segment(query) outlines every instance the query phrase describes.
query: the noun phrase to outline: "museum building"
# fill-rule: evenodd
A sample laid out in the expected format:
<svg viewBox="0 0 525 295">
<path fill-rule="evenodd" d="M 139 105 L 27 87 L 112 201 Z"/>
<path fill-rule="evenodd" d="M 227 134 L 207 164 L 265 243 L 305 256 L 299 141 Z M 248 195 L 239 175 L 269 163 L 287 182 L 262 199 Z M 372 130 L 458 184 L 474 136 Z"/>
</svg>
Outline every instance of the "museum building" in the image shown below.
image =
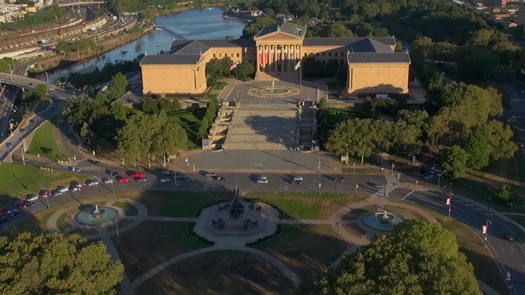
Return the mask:
<svg viewBox="0 0 525 295">
<path fill-rule="evenodd" d="M 304 58 L 311 56 L 323 63 L 333 60 L 347 66 L 348 75 L 346 89 L 349 95 L 388 93 L 408 93 L 410 58 L 408 52 L 395 52 L 396 41 L 394 37 L 325 37 L 305 38 L 307 28 L 290 22 L 283 22 L 262 29 L 253 39 L 219 40 L 174 40 L 169 53 L 145 56 L 140 64 L 141 68 L 143 93 L 164 94 L 200 94 L 205 92 L 207 88 L 205 69 L 207 63 L 214 58 L 228 57 L 236 63 L 247 61 L 253 63 L 256 69 L 256 80 L 286 80 L 299 81 L 301 62 Z"/>
</svg>

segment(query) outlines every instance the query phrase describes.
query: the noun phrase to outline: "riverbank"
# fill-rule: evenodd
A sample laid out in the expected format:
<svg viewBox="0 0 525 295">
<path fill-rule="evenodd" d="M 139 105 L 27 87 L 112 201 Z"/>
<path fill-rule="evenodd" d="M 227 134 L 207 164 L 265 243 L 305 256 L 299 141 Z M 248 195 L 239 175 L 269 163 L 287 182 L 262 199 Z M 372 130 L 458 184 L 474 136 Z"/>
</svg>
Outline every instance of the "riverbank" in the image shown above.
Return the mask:
<svg viewBox="0 0 525 295">
<path fill-rule="evenodd" d="M 96 50 L 91 49 L 87 52 L 80 52 L 80 58 L 71 58 L 63 54 L 59 54 L 40 61 L 34 64 L 34 65 L 30 71 L 28 71 L 28 76 L 35 78 L 43 78 L 45 74 L 51 75 L 56 72 L 84 63 L 88 60 L 104 54 L 113 50 L 116 48 L 123 46 L 140 38 L 154 30 L 155 26 L 148 26 L 141 32 L 131 32 L 122 34 L 105 40 L 99 43 L 95 49 Z"/>
</svg>

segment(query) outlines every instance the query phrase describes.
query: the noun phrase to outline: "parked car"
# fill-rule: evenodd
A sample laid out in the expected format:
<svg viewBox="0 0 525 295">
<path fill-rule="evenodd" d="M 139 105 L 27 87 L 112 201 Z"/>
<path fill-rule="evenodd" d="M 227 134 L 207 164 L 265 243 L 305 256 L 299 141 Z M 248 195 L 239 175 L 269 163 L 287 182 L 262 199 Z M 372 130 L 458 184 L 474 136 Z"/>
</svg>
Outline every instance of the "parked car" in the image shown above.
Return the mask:
<svg viewBox="0 0 525 295">
<path fill-rule="evenodd" d="M 267 177 L 263 176 L 258 176 L 256 179 L 256 183 L 267 184 L 268 182 L 268 181 Z"/>
<path fill-rule="evenodd" d="M 76 192 L 81 191 L 81 188 L 77 186 L 70 186 L 69 189 L 70 192 Z"/>
<path fill-rule="evenodd" d="M 145 175 L 142 173 L 138 173 L 132 172 L 134 173 L 130 173 L 130 176 L 133 178 L 143 178 Z"/>
<path fill-rule="evenodd" d="M 17 207 L 14 206 L 12 207 L 7 210 L 7 214 L 12 217 L 19 215 L 21 212 L 21 210 Z"/>
<path fill-rule="evenodd" d="M 56 190 L 63 193 L 68 192 L 69 190 L 68 188 L 63 186 L 58 186 Z"/>
<path fill-rule="evenodd" d="M 222 176 L 219 176 L 217 175 L 213 178 L 217 181 L 223 181 L 226 179 Z"/>
<path fill-rule="evenodd" d="M 172 170 L 164 170 L 163 172 L 162 170 L 162 175 L 168 175 L 170 176 L 175 175 L 175 172 Z"/>
<path fill-rule="evenodd" d="M 7 214 L 7 210 L 9 209 L 6 208 L 0 208 L 0 215 L 6 215 Z"/>
<path fill-rule="evenodd" d="M 160 179 L 159 177 L 159 182 L 164 183 L 171 182 L 171 178 L 167 177 L 161 177 Z"/>
<path fill-rule="evenodd" d="M 113 179 L 105 177 L 102 177 L 101 179 L 102 183 L 106 184 L 110 184 L 114 183 Z"/>
<path fill-rule="evenodd" d="M 51 197 L 52 195 L 50 191 L 46 190 L 42 190 L 39 192 L 39 196 L 45 198 Z"/>
<path fill-rule="evenodd" d="M 85 184 L 88 186 L 96 186 L 100 183 L 95 179 L 89 179 L 87 180 L 86 180 Z"/>
<path fill-rule="evenodd" d="M 69 169 L 70 171 L 75 172 L 81 172 L 81 168 L 80 170 L 79 168 L 74 166 L 70 166 Z"/>
<path fill-rule="evenodd" d="M 125 183 L 129 182 L 129 178 L 121 176 L 116 176 L 116 178 L 117 182 L 121 183 Z"/>
<path fill-rule="evenodd" d="M 28 194 L 26 197 L 26 201 L 33 202 L 37 201 L 39 197 L 37 196 L 39 195 L 33 194 Z"/>
<path fill-rule="evenodd" d="M 514 241 L 514 238 L 508 233 L 507 232 L 504 236 L 505 239 L 509 241 Z"/>
<path fill-rule="evenodd" d="M 147 179 L 142 177 L 141 177 L 134 178 L 135 181 L 139 183 L 143 183 L 147 182 Z"/>
<path fill-rule="evenodd" d="M 54 197 L 59 196 L 64 194 L 60 191 L 56 190 L 54 192 L 53 190 L 52 196 Z"/>
<path fill-rule="evenodd" d="M 7 221 L 7 217 L 4 215 L 0 215 L 0 224 L 6 222 Z"/>
</svg>

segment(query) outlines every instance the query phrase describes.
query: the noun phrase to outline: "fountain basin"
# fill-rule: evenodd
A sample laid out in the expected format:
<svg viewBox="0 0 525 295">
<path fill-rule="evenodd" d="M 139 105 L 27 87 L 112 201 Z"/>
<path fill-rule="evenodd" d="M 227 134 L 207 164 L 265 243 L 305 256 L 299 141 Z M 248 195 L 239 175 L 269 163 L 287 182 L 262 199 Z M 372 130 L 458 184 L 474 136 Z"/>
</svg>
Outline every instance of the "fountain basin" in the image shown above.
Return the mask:
<svg viewBox="0 0 525 295">
<path fill-rule="evenodd" d="M 82 210 L 74 216 L 76 222 L 82 225 L 90 225 L 88 226 L 98 225 L 114 220 L 118 216 L 118 212 L 116 209 L 109 207 L 98 207 L 98 212 L 96 212 L 97 208 L 93 207 L 94 208 L 90 208 Z"/>
<path fill-rule="evenodd" d="M 365 225 L 377 231 L 385 232 L 389 232 L 393 230 L 396 225 L 404 221 L 403 217 L 399 215 L 392 212 L 386 212 L 381 211 L 379 212 L 370 212 L 362 214 L 359 218 L 359 221 Z"/>
<path fill-rule="evenodd" d="M 271 95 L 280 94 L 284 94 L 289 92 L 291 90 L 284 88 L 273 88 L 269 89 L 263 89 L 259 91 L 259 94 Z"/>
</svg>

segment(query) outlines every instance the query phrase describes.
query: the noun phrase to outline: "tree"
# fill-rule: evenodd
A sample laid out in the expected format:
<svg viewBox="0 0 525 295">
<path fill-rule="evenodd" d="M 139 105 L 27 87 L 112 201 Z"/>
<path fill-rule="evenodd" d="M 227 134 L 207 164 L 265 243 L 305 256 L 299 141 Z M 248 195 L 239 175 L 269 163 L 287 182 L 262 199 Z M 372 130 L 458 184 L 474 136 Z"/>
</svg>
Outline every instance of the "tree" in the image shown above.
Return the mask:
<svg viewBox="0 0 525 295">
<path fill-rule="evenodd" d="M 464 294 L 481 295 L 473 269 L 472 265 L 467 262 L 466 258 L 459 250 L 455 235 L 445 229 L 439 224 L 431 224 L 421 221 L 409 221 L 397 227 L 391 235 L 381 234 L 370 244 L 361 248 L 355 253 L 344 258 L 339 267 L 319 279 L 312 290 L 312 294 L 448 294 Z"/>
<path fill-rule="evenodd" d="M 485 124 L 484 124 L 482 129 L 485 133 L 485 137 L 489 145 L 490 149 L 490 155 L 491 159 L 495 160 L 504 159 L 511 159 L 518 150 L 518 146 L 512 139 L 514 134 L 510 125 L 501 122 L 496 120 L 490 120 Z"/>
<path fill-rule="evenodd" d="M 5 73 L 10 73 L 13 69 L 16 63 L 16 60 L 7 57 L 3 57 L 5 58 L 0 59 L 0 72 Z"/>
<path fill-rule="evenodd" d="M 128 83 L 127 78 L 121 73 L 117 73 L 112 77 L 111 82 L 111 86 L 107 89 L 108 97 L 109 97 L 111 101 L 115 100 L 124 95 L 127 89 Z"/>
<path fill-rule="evenodd" d="M 490 147 L 486 137 L 482 129 L 476 129 L 473 133 L 468 139 L 465 149 L 469 156 L 467 163 L 467 166 L 474 169 L 480 169 L 485 167 L 489 165 L 490 159 Z"/>
<path fill-rule="evenodd" d="M 37 99 L 43 99 L 47 98 L 48 92 L 47 86 L 44 84 L 38 84 L 35 88 L 33 92 L 34 94 Z"/>
<path fill-rule="evenodd" d="M 110 256 L 102 242 L 90 242 L 76 234 L 70 235 L 64 235 L 55 233 L 38 235 L 23 233 L 13 237 L 0 236 L 0 283 L 3 293 L 8 294 L 117 294 L 119 282 L 123 279 L 123 265 L 117 261 L 112 261 Z"/>
<path fill-rule="evenodd" d="M 441 166 L 442 170 L 446 176 L 452 179 L 456 179 L 462 177 L 464 174 L 467 163 L 469 156 L 467 152 L 458 146 L 452 146 L 445 154 L 442 161 Z"/>
</svg>

